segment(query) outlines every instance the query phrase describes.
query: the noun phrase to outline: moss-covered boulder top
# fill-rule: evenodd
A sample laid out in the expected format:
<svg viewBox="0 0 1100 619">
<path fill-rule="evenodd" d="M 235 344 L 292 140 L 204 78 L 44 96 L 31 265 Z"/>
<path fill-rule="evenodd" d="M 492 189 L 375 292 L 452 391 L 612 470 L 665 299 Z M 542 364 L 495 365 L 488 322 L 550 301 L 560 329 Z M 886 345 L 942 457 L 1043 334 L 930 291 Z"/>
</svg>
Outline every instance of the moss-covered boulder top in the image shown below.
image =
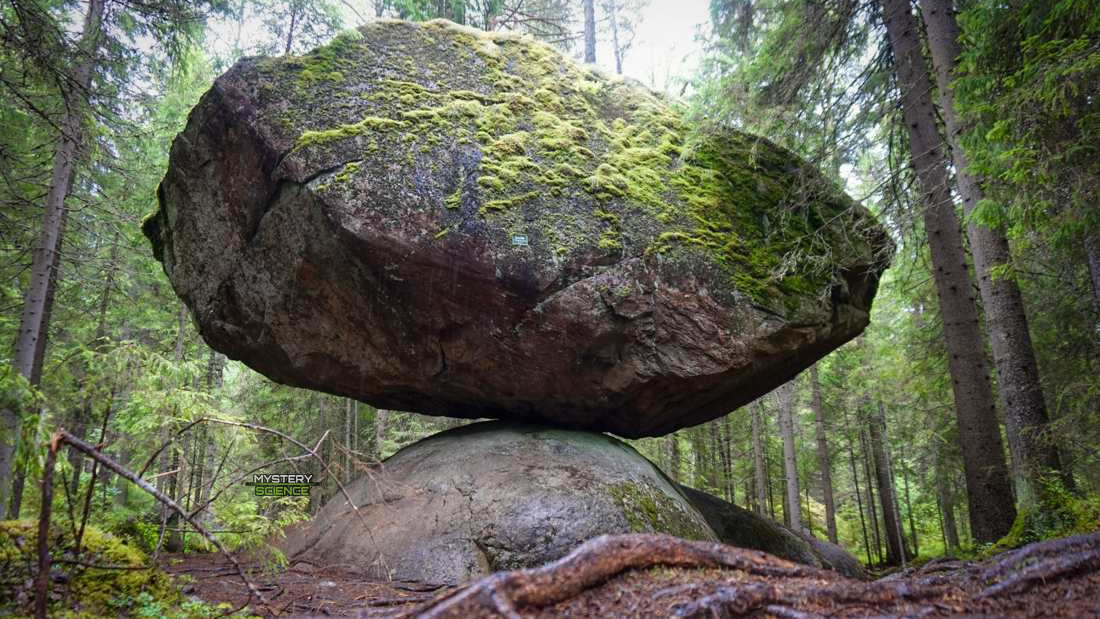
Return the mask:
<svg viewBox="0 0 1100 619">
<path fill-rule="evenodd" d="M 353 397 L 382 407 L 461 417 L 536 420 L 633 436 L 661 434 L 717 417 L 771 389 L 863 330 L 883 263 L 885 236 L 868 214 L 793 155 L 762 139 L 729 130 L 692 128 L 679 104 L 631 82 L 605 77 L 526 37 L 484 33 L 438 22 L 376 22 L 301 57 L 244 59 L 216 81 L 173 144 L 169 169 L 159 191 L 160 208 L 144 225 L 155 252 L 211 345 L 279 381 Z"/>
</svg>

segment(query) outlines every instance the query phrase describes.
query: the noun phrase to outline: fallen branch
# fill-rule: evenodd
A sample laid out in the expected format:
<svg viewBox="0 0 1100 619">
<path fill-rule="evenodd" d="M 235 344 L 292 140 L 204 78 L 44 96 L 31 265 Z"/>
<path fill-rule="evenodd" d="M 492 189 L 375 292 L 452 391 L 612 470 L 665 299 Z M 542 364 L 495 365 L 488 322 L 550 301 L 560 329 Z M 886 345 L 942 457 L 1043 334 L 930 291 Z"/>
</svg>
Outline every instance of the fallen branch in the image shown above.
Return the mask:
<svg viewBox="0 0 1100 619">
<path fill-rule="evenodd" d="M 196 425 L 206 420 L 206 418 L 199 418 L 189 423 L 181 428 L 165 442 L 158 447 L 149 457 L 136 476 L 143 478 L 148 469 L 156 460 L 159 455 L 169 446 L 173 443 L 183 434 Z"/>
<path fill-rule="evenodd" d="M 157 565 L 153 564 L 140 566 L 105 564 L 98 564 L 75 559 L 56 558 L 52 560 L 54 563 L 75 565 L 91 569 L 115 570 L 134 571 L 141 571 L 154 569 Z"/>
<path fill-rule="evenodd" d="M 251 596 L 255 596 L 265 608 L 268 602 L 263 595 L 247 577 L 242 566 L 223 544 L 174 501 L 144 480 L 99 451 L 95 447 L 72 435 L 63 429 L 59 429 L 54 435 L 54 439 L 51 443 L 51 454 L 56 448 L 55 443 L 59 440 L 80 451 L 113 472 L 133 483 L 183 518 L 200 534 L 220 551 L 234 566 L 238 575 L 248 588 Z M 44 504 L 48 504 L 44 495 Z M 46 481 L 44 476 L 44 486 Z"/>
</svg>

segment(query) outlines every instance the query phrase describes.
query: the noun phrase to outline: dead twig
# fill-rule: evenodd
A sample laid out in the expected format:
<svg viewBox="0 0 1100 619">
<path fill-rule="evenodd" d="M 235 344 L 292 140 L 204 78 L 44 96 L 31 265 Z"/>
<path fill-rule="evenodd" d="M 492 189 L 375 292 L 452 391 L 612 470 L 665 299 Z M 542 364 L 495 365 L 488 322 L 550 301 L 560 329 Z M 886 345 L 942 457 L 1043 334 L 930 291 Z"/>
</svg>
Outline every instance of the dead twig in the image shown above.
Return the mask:
<svg viewBox="0 0 1100 619">
<path fill-rule="evenodd" d="M 256 431 L 268 433 L 277 436 L 301 449 L 309 454 L 321 465 L 325 473 L 332 479 L 359 520 L 372 543 L 376 545 L 371 527 L 359 508 L 355 503 L 346 488 L 337 475 L 333 473 L 328 463 L 314 450 L 307 445 L 280 431 L 255 424 L 214 418 L 205 418 L 208 422 L 250 429 Z M 383 563 L 384 572 L 389 573 L 388 567 Z"/>
<path fill-rule="evenodd" d="M 298 461 L 310 457 L 310 453 L 304 453 L 298 456 L 286 457 L 266 462 L 243 473 L 224 485 L 205 502 L 200 504 L 192 510 L 191 515 L 192 517 L 196 516 L 207 507 L 215 502 L 217 498 L 228 489 L 234 486 L 256 472 L 281 463 Z M 318 441 L 313 450 L 319 449 L 321 444 L 329 434 L 327 430 Z"/>
<path fill-rule="evenodd" d="M 150 570 L 156 568 L 155 564 L 139 566 L 104 564 L 99 564 L 73 559 L 58 558 L 53 560 L 54 563 L 77 565 L 83 567 L 92 569 L 113 570 L 120 570 L 137 571 Z"/>
<path fill-rule="evenodd" d="M 223 544 L 173 500 L 159 491 L 147 482 L 99 451 L 93 446 L 63 430 L 59 429 L 54 435 L 54 439 L 51 443 L 51 452 L 56 449 L 55 443 L 61 441 L 82 452 L 116 474 L 133 483 L 167 507 L 181 516 L 201 535 L 214 546 L 233 564 L 240 579 L 244 582 L 252 596 L 259 600 L 260 604 L 266 607 L 268 602 L 265 597 L 247 577 L 242 566 Z M 44 494 L 44 504 L 49 504 Z M 44 488 L 46 483 L 44 474 Z"/>
</svg>

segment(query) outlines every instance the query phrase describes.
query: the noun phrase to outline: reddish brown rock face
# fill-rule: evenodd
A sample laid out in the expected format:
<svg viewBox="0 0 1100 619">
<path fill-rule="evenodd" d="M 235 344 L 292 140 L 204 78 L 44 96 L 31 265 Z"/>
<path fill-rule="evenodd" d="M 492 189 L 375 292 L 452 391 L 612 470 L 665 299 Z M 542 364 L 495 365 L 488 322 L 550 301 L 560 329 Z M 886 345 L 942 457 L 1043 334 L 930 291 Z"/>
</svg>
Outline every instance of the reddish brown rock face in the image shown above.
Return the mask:
<svg viewBox="0 0 1100 619">
<path fill-rule="evenodd" d="M 700 133 L 685 125 L 675 104 L 632 84 L 603 78 L 532 42 L 479 36 L 444 25 L 379 24 L 303 58 L 244 60 L 220 78 L 200 102 L 172 149 L 169 169 L 159 191 L 160 209 L 144 226 L 157 255 L 210 345 L 280 382 L 352 397 L 380 407 L 458 417 L 537 421 L 634 437 L 659 435 L 721 416 L 782 383 L 864 329 L 889 243 L 865 211 L 832 188 L 794 156 L 765 141 L 731 131 Z"/>
</svg>

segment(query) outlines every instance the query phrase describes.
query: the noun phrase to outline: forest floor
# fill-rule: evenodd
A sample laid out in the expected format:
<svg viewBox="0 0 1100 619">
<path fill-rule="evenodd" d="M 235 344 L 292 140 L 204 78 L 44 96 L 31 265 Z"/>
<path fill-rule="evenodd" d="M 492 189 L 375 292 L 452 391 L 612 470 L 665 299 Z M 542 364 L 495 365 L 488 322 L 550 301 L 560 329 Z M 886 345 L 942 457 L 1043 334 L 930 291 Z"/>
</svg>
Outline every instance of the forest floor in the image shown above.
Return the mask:
<svg viewBox="0 0 1100 619">
<path fill-rule="evenodd" d="M 1044 543 L 1005 553 L 980 562 L 939 559 L 864 584 L 827 572 L 795 565 L 763 553 L 724 548 L 726 567 L 670 567 L 682 561 L 666 552 L 651 566 L 636 553 L 624 562 L 610 561 L 617 549 L 598 548 L 591 554 L 530 571 L 518 579 L 499 574 L 459 588 L 372 580 L 359 576 L 352 566 L 320 566 L 299 562 L 280 572 L 265 572 L 252 565 L 250 578 L 268 600 L 266 609 L 252 600 L 251 611 L 263 616 L 424 617 L 495 617 L 515 612 L 520 617 L 723 617 L 743 615 L 789 617 L 939 616 L 1004 617 L 1100 617 L 1100 533 L 1077 539 Z M 249 602 L 248 590 L 225 557 L 214 554 L 162 555 L 161 564 L 169 573 L 188 576 L 184 591 L 209 603 L 229 603 L 235 608 Z M 541 597 L 542 604 L 523 603 Z"/>
</svg>

